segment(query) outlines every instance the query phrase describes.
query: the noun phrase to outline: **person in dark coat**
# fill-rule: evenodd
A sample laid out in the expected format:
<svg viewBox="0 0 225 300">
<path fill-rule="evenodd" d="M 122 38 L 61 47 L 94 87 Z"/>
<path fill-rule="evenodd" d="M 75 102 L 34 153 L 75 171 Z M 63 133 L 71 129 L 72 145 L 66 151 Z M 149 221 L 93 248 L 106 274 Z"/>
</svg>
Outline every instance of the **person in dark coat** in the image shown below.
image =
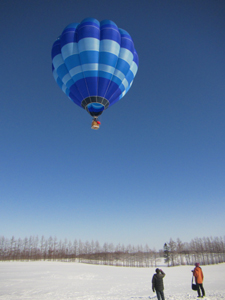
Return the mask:
<svg viewBox="0 0 225 300">
<path fill-rule="evenodd" d="M 153 276 L 152 281 L 152 289 L 154 293 L 156 290 L 157 298 L 159 300 L 165 300 L 164 295 L 164 291 L 163 293 L 164 288 L 163 279 L 165 277 L 165 273 L 160 269 L 157 268 L 155 271 L 156 272 Z"/>
</svg>

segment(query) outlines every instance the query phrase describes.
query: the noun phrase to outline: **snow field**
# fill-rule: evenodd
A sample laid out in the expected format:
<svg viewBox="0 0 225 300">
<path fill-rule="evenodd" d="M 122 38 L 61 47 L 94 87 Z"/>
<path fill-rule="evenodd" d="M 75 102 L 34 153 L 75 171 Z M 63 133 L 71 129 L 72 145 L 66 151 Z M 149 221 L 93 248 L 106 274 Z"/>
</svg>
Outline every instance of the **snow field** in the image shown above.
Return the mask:
<svg viewBox="0 0 225 300">
<path fill-rule="evenodd" d="M 0 300 L 24 300 L 29 299 L 34 300 L 38 299 L 43 300 L 67 300 L 71 299 L 84 300 L 113 300 L 138 299 L 142 300 L 147 299 L 157 299 L 151 288 L 151 280 L 156 268 L 131 268 L 96 265 L 92 265 L 67 262 L 39 261 L 35 262 L 0 262 Z M 197 293 L 191 290 L 192 266 L 181 266 L 177 267 L 162 267 L 166 275 L 164 282 L 165 289 L 164 291 L 166 300 L 178 300 L 197 299 Z M 206 299 L 215 300 L 225 299 L 225 264 L 202 266 L 205 278 L 204 281 L 204 286 L 206 293 Z"/>
</svg>

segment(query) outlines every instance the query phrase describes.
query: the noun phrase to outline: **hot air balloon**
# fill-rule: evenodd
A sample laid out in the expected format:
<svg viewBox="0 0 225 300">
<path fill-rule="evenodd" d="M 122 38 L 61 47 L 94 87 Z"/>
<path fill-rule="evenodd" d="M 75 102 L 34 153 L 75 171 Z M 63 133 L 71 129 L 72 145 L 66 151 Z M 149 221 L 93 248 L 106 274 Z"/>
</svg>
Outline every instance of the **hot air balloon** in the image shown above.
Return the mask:
<svg viewBox="0 0 225 300">
<path fill-rule="evenodd" d="M 92 126 L 93 129 L 99 129 L 99 124 L 98 118 L 103 112 L 103 111 L 121 99 L 127 92 L 131 86 L 138 69 L 138 56 L 131 37 L 124 29 L 119 29 L 115 23 L 109 20 L 99 21 L 92 18 L 86 18 L 80 23 L 72 23 L 65 28 L 62 33 L 54 43 L 52 49 L 52 69 L 54 78 L 59 86 L 66 95 L 76 104 L 87 111 L 93 117 Z"/>
</svg>

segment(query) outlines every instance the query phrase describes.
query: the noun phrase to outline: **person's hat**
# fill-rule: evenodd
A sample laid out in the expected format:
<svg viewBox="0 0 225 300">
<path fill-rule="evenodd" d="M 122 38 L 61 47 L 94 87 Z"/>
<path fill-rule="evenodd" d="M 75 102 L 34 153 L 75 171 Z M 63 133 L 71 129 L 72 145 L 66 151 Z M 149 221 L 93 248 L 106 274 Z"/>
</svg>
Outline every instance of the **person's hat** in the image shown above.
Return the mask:
<svg viewBox="0 0 225 300">
<path fill-rule="evenodd" d="M 199 263 L 195 263 L 195 266 L 198 267 L 201 265 Z"/>
</svg>

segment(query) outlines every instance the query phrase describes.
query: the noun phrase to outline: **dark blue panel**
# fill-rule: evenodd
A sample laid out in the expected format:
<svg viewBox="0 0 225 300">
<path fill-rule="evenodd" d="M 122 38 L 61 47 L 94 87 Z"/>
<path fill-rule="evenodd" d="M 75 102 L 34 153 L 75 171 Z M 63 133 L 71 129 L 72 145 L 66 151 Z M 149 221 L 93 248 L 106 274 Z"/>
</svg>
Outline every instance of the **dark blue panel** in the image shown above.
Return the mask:
<svg viewBox="0 0 225 300">
<path fill-rule="evenodd" d="M 106 39 L 114 40 L 115 41 L 119 44 L 121 43 L 121 37 L 119 32 L 117 28 L 117 30 L 109 28 L 101 28 L 101 40 Z"/>
<path fill-rule="evenodd" d="M 72 23 L 70 24 L 65 28 L 63 32 L 66 31 L 64 32 L 71 30 L 72 29 L 76 29 L 79 25 L 79 23 Z"/>
<path fill-rule="evenodd" d="M 97 51 L 84 51 L 79 54 L 79 55 L 81 63 L 81 64 L 94 63 L 98 63 L 99 57 L 99 52 Z"/>
<path fill-rule="evenodd" d="M 109 79 L 101 77 L 99 77 L 98 86 L 98 96 L 100 96 L 106 98 L 108 100 L 105 96 L 106 93 L 111 81 Z"/>
<path fill-rule="evenodd" d="M 74 96 L 72 97 L 78 99 L 79 103 L 81 103 L 83 99 L 83 97 L 80 92 L 79 90 L 79 86 L 78 88 L 77 83 L 74 83 L 70 88 L 70 94 L 71 94 Z"/>
<path fill-rule="evenodd" d="M 105 98 L 109 100 L 110 102 L 110 99 L 115 93 L 119 88 L 119 87 L 115 82 L 111 81 L 109 87 L 105 96 Z M 119 96 L 121 93 L 121 92 L 119 89 L 120 93 Z"/>
<path fill-rule="evenodd" d="M 72 100 L 73 102 L 79 106 L 81 106 L 81 101 L 76 97 L 77 96 L 77 93 L 76 96 L 72 93 L 71 91 L 69 94 L 69 96 Z"/>
<path fill-rule="evenodd" d="M 113 75 L 107 72 L 102 71 L 98 71 L 98 77 L 100 78 L 104 78 L 111 81 L 113 76 L 111 76 Z"/>
<path fill-rule="evenodd" d="M 81 95 L 82 99 L 81 101 L 86 98 L 90 96 L 89 95 L 87 88 L 86 80 L 83 78 L 76 81 L 75 85 L 76 89 L 74 91 L 74 85 L 70 87 L 71 92 L 76 95 L 76 91 L 78 90 Z"/>
<path fill-rule="evenodd" d="M 61 44 L 61 48 L 66 44 L 73 42 L 76 42 L 77 36 L 76 31 L 71 29 L 70 30 L 69 29 L 66 33 L 65 30 L 61 36 L 60 40 Z"/>
<path fill-rule="evenodd" d="M 58 38 L 53 45 L 52 50 L 52 54 L 51 52 L 52 59 L 57 55 L 61 53 L 60 41 Z"/>
<path fill-rule="evenodd" d="M 73 54 L 75 55 L 72 55 L 68 57 L 65 59 L 65 63 L 68 69 L 69 70 L 70 70 L 75 67 L 76 67 L 81 64 L 80 61 L 79 55 L 77 54 Z"/>
<path fill-rule="evenodd" d="M 102 20 L 100 23 L 100 27 L 107 27 L 108 26 L 113 27 L 118 29 L 117 25 L 112 21 L 110 20 L 105 19 L 107 20 Z"/>
<path fill-rule="evenodd" d="M 120 97 L 115 98 L 110 104 L 109 107 L 110 107 L 118 101 L 120 100 Z"/>
<path fill-rule="evenodd" d="M 82 25 L 85 24 L 89 24 L 94 25 L 100 27 L 100 23 L 97 19 L 93 18 L 84 18 L 86 19 L 82 20 L 80 24 Z"/>
<path fill-rule="evenodd" d="M 115 67 L 117 62 L 118 57 L 115 55 L 111 53 L 107 52 L 100 52 L 99 62 L 100 64 L 104 64 Z"/>
<path fill-rule="evenodd" d="M 97 93 L 98 81 L 98 77 L 87 77 L 86 80 L 87 85 L 90 97 L 91 96 L 95 96 L 99 95 Z"/>
<path fill-rule="evenodd" d="M 123 29 L 119 28 L 119 31 L 122 37 L 126 37 L 130 39 L 131 39 L 131 37 L 128 32 Z"/>
<path fill-rule="evenodd" d="M 131 38 L 126 38 L 121 36 L 121 47 L 125 48 L 129 50 L 133 53 L 134 53 L 134 46 L 133 42 Z"/>
<path fill-rule="evenodd" d="M 118 97 L 119 99 L 120 94 L 121 95 L 122 92 L 119 87 L 112 95 L 110 99 L 109 100 L 110 103 L 114 102 Z"/>
<path fill-rule="evenodd" d="M 134 53 L 134 57 L 133 60 L 137 65 L 138 67 L 139 63 L 139 60 L 138 55 L 135 49 Z"/>
<path fill-rule="evenodd" d="M 78 28 L 77 30 L 78 36 L 78 41 L 84 38 L 91 37 L 95 38 L 100 39 L 100 29 L 97 25 L 96 23 L 88 22 L 84 23 L 81 23 Z"/>
</svg>

